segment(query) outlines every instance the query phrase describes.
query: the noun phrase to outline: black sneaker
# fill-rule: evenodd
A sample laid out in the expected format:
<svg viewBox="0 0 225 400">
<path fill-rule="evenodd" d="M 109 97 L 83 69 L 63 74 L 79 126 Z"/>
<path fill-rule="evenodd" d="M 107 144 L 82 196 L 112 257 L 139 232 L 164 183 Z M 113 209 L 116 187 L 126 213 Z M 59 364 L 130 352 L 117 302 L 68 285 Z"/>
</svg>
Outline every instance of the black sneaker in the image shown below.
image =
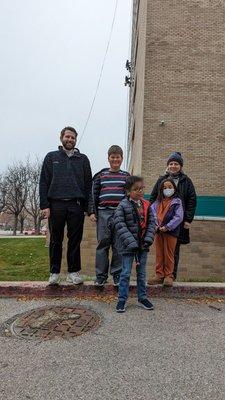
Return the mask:
<svg viewBox="0 0 225 400">
<path fill-rule="evenodd" d="M 118 301 L 116 308 L 116 312 L 121 313 L 125 312 L 125 301 Z"/>
<path fill-rule="evenodd" d="M 95 282 L 94 280 L 94 285 L 100 287 L 105 287 L 103 286 L 107 283 L 107 279 L 103 278 L 96 278 Z"/>
<path fill-rule="evenodd" d="M 142 307 L 148 310 L 153 310 L 154 308 L 153 304 L 147 299 L 140 299 L 142 300 L 138 300 L 138 304 Z"/>
<path fill-rule="evenodd" d="M 113 277 L 113 283 L 114 287 L 118 287 L 119 285 L 120 277 L 120 273 L 118 274 L 114 274 Z"/>
</svg>

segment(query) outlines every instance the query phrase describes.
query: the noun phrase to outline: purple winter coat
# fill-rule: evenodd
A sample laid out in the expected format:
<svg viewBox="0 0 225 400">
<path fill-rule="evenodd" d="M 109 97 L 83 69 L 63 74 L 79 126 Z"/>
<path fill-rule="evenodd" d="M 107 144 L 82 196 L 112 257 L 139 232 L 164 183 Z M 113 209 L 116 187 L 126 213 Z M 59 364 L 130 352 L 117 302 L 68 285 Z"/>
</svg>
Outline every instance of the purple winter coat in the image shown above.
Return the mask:
<svg viewBox="0 0 225 400">
<path fill-rule="evenodd" d="M 174 236 L 178 237 L 179 235 L 180 229 L 180 225 L 183 220 L 183 217 L 184 213 L 181 199 L 178 197 L 174 197 L 171 202 L 169 209 L 166 214 L 160 226 L 165 226 L 168 230 L 167 234 L 168 233 Z M 159 203 L 157 199 L 151 206 L 152 211 L 156 219 L 158 225 L 157 214 L 157 207 Z"/>
</svg>

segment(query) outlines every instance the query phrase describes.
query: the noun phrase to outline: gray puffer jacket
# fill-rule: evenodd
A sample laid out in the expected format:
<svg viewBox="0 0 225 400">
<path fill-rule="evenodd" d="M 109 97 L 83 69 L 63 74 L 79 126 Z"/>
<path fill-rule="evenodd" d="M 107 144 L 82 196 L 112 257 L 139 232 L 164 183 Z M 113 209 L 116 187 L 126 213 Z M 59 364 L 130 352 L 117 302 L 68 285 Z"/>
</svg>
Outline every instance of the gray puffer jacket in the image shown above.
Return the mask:
<svg viewBox="0 0 225 400">
<path fill-rule="evenodd" d="M 142 201 L 143 205 L 144 212 L 146 225 L 146 229 L 144 234 L 141 238 L 141 231 L 140 218 L 136 204 L 132 201 L 126 198 L 121 201 L 116 210 L 114 216 L 114 225 L 116 237 L 116 246 L 119 252 L 119 253 L 123 254 L 135 252 L 139 250 L 148 250 L 148 247 L 153 243 L 155 231 L 156 223 L 155 218 L 151 210 L 149 202 L 143 199 Z"/>
</svg>

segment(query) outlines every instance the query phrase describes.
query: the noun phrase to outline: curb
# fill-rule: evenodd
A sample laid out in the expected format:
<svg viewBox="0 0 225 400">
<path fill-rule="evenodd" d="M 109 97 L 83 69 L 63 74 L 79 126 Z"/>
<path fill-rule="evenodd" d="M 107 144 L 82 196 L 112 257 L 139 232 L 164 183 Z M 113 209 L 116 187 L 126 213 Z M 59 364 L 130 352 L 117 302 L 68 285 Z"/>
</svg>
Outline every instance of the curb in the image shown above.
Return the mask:
<svg viewBox="0 0 225 400">
<path fill-rule="evenodd" d="M 63 284 L 56 286 L 50 286 L 45 282 L 0 282 L 0 298 L 9 297 L 16 297 L 25 296 L 29 298 L 77 297 L 98 297 L 100 298 L 109 296 L 113 296 L 117 297 L 117 289 L 112 284 L 108 284 L 103 288 L 95 287 L 92 283 L 86 282 L 83 284 L 75 286 L 70 284 Z M 225 283 L 196 283 L 176 282 L 173 287 L 164 287 L 161 285 L 152 286 L 147 288 L 148 295 L 151 297 L 174 298 L 201 298 L 206 297 L 221 298 L 225 298 Z M 130 296 L 136 296 L 136 284 L 131 283 L 130 288 Z"/>
</svg>

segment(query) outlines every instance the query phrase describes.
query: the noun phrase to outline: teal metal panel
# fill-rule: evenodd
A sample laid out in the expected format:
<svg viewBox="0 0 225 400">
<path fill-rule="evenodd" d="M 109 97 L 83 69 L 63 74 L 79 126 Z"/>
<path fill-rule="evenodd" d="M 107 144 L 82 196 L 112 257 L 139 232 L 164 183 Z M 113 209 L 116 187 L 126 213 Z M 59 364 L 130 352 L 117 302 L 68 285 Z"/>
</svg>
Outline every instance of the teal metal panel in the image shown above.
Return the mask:
<svg viewBox="0 0 225 400">
<path fill-rule="evenodd" d="M 206 216 L 221 217 L 225 217 L 225 196 L 198 196 L 197 201 L 197 205 L 196 216 Z"/>
<path fill-rule="evenodd" d="M 225 196 L 197 196 L 197 207 L 196 211 L 195 216 L 214 217 L 224 217 L 225 219 Z M 149 195 L 147 195 L 143 196 L 147 199 L 149 199 Z"/>
</svg>

